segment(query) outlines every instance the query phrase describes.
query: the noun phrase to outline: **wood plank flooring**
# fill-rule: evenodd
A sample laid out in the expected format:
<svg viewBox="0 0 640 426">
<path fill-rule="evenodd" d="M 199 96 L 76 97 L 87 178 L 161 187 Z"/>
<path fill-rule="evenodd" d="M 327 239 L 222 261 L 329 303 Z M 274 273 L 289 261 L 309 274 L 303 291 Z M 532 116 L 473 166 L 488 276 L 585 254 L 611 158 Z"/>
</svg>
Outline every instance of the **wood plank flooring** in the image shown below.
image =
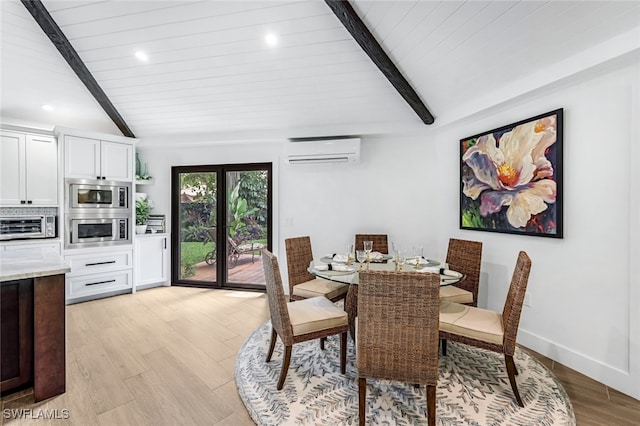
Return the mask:
<svg viewBox="0 0 640 426">
<path fill-rule="evenodd" d="M 0 425 L 154 425 L 254 425 L 238 396 L 233 374 L 237 351 L 249 334 L 269 317 L 266 296 L 260 293 L 175 287 L 161 287 L 125 295 L 67 306 L 67 393 L 43 402 L 33 403 L 32 393 L 27 391 L 3 397 Z M 561 381 L 573 403 L 578 425 L 638 425 L 640 421 L 640 402 L 538 354 L 534 353 Z M 44 415 L 57 418 L 45 419 Z"/>
</svg>

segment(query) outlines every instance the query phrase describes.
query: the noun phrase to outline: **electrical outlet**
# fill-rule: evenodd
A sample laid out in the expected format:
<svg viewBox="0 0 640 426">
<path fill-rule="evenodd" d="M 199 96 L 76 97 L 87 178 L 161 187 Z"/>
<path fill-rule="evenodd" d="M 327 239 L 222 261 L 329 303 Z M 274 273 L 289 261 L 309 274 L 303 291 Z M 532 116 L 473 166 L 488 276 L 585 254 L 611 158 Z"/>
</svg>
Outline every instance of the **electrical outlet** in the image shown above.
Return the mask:
<svg viewBox="0 0 640 426">
<path fill-rule="evenodd" d="M 532 307 L 531 306 L 531 294 L 525 294 L 525 297 L 523 302 L 524 306 Z"/>
</svg>

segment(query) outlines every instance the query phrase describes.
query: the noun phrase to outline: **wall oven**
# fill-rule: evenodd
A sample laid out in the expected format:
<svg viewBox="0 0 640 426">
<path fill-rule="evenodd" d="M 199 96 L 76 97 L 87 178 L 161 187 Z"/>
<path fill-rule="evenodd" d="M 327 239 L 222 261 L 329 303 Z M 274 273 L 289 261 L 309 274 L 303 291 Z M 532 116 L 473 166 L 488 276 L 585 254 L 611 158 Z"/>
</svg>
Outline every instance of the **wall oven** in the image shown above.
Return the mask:
<svg viewBox="0 0 640 426">
<path fill-rule="evenodd" d="M 26 216 L 10 216 L 0 217 L 0 240 L 26 239 L 43 238 L 52 238 L 56 237 L 56 215 L 28 215 Z"/>
<path fill-rule="evenodd" d="M 89 247 L 94 247 L 125 244 L 131 244 L 131 218 L 129 213 L 122 214 L 114 213 L 104 213 L 106 214 L 82 215 L 66 215 L 66 231 L 65 248 L 69 249 Z"/>
<path fill-rule="evenodd" d="M 66 189 L 65 200 L 67 200 L 67 212 L 70 213 L 88 211 L 96 211 L 97 209 L 128 210 L 130 207 L 129 203 L 131 190 L 131 184 L 126 182 L 105 181 L 75 180 L 70 179 L 66 181 Z"/>
</svg>

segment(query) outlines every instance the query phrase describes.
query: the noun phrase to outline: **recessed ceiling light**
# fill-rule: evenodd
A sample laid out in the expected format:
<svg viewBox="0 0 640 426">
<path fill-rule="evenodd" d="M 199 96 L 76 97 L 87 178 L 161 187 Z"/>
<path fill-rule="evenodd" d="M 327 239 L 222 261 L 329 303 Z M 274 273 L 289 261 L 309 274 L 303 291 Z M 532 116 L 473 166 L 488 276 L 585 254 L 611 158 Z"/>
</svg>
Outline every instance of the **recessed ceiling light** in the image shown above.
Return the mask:
<svg viewBox="0 0 640 426">
<path fill-rule="evenodd" d="M 42 105 L 41 108 L 46 111 L 52 111 L 54 109 L 53 106 L 46 104 L 44 105 Z"/>
<path fill-rule="evenodd" d="M 149 58 L 147 54 L 145 52 L 141 51 L 136 51 L 135 54 L 136 58 L 143 62 L 147 62 Z"/>
<path fill-rule="evenodd" d="M 278 40 L 277 36 L 273 33 L 268 33 L 265 37 L 265 41 L 268 46 L 274 47 L 278 44 Z"/>
</svg>

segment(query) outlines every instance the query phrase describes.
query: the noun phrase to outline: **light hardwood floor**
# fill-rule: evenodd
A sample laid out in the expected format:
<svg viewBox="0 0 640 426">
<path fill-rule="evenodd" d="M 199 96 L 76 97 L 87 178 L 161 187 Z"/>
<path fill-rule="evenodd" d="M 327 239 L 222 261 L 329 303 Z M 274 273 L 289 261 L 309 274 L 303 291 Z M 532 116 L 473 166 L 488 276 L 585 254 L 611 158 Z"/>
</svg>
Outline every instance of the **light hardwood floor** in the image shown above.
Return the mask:
<svg viewBox="0 0 640 426">
<path fill-rule="evenodd" d="M 0 424 L 75 425 L 254 425 L 238 396 L 234 378 L 235 355 L 246 338 L 269 317 L 266 296 L 260 293 L 173 287 L 162 287 L 131 294 L 67 306 L 67 393 L 36 405 L 28 391 L 3 397 Z M 546 358 L 535 354 L 560 379 L 572 400 L 578 425 L 640 425 L 640 401 L 628 397 Z M 15 418 L 15 410 L 21 410 L 23 416 Z M 59 417 L 51 420 L 42 419 L 46 415 Z"/>
</svg>

